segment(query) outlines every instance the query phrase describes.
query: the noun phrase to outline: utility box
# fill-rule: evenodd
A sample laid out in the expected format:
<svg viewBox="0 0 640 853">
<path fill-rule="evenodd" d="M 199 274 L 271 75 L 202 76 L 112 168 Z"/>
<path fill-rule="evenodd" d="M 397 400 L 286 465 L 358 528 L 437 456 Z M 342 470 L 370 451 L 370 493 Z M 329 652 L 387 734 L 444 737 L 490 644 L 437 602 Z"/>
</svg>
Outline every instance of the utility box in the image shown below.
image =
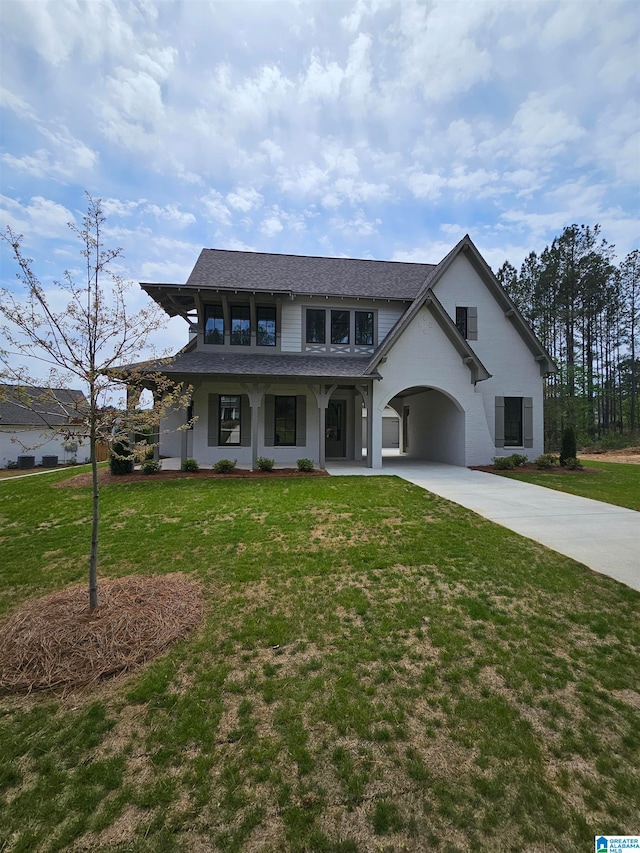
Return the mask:
<svg viewBox="0 0 640 853">
<path fill-rule="evenodd" d="M 18 469 L 31 469 L 35 467 L 35 457 L 33 456 L 22 455 L 18 457 Z"/>
<path fill-rule="evenodd" d="M 42 460 L 42 467 L 49 468 L 54 468 L 58 466 L 58 455 L 43 455 Z"/>
</svg>

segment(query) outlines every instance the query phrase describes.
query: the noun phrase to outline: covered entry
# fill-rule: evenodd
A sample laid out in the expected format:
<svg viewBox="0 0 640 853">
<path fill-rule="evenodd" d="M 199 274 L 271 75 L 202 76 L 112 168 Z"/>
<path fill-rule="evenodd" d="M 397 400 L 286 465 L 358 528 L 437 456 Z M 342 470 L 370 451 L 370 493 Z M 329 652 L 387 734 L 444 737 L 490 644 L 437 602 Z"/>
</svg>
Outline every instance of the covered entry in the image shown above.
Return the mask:
<svg viewBox="0 0 640 853">
<path fill-rule="evenodd" d="M 405 389 L 389 400 L 388 405 L 396 411 L 400 420 L 399 440 L 400 452 L 404 456 L 462 466 L 466 465 L 465 440 L 465 413 L 462 407 L 454 398 L 442 391 L 433 387 L 418 386 Z"/>
</svg>

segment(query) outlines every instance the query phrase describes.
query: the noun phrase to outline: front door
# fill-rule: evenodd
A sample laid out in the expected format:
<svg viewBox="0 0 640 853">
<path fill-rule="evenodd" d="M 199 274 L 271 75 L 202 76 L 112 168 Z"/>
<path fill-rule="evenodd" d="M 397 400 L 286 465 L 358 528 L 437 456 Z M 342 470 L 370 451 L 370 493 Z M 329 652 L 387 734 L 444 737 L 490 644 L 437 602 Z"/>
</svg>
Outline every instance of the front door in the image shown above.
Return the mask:
<svg viewBox="0 0 640 853">
<path fill-rule="evenodd" d="M 328 403 L 325 426 L 325 454 L 327 458 L 345 458 L 346 454 L 346 400 L 335 400 Z"/>
</svg>

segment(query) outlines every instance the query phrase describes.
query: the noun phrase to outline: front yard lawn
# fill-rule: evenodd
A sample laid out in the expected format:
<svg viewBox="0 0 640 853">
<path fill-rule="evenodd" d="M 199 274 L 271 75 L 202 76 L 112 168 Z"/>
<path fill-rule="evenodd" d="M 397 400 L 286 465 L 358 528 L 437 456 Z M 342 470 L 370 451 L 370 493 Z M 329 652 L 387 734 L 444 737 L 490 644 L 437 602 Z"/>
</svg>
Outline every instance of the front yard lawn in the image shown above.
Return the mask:
<svg viewBox="0 0 640 853">
<path fill-rule="evenodd" d="M 597 469 L 597 473 L 585 472 L 568 472 L 556 473 L 552 470 L 536 472 L 506 471 L 493 472 L 501 475 L 581 496 L 640 511 L 640 465 L 629 463 L 590 461 L 582 461 L 586 469 Z"/>
<path fill-rule="evenodd" d="M 0 851 L 222 851 L 303 851 L 343 853 L 413 850 L 588 850 L 595 835 L 637 833 L 640 785 L 640 594 L 394 477 L 337 477 L 293 480 L 153 481 L 102 487 L 101 576 L 184 572 L 203 581 L 209 610 L 201 629 L 137 673 L 65 695 L 0 696 Z M 91 490 L 51 487 L 70 473 L 7 482 L 0 491 L 0 612 L 7 613 L 24 600 L 85 579 Z"/>
</svg>

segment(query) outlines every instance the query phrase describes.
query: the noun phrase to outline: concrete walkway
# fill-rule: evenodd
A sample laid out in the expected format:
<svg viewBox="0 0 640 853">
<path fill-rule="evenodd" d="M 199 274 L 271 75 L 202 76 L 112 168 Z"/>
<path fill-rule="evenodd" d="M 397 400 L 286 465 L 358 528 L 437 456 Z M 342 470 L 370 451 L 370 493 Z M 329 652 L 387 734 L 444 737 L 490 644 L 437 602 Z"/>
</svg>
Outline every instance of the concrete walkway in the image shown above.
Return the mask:
<svg viewBox="0 0 640 853">
<path fill-rule="evenodd" d="M 580 562 L 597 572 L 608 575 L 636 590 L 640 590 L 640 513 L 624 508 L 487 473 L 450 465 L 399 457 L 385 457 L 382 471 L 368 469 L 352 463 L 328 463 L 327 469 L 331 475 L 396 475 L 422 488 L 461 505 L 503 526 Z"/>
</svg>

